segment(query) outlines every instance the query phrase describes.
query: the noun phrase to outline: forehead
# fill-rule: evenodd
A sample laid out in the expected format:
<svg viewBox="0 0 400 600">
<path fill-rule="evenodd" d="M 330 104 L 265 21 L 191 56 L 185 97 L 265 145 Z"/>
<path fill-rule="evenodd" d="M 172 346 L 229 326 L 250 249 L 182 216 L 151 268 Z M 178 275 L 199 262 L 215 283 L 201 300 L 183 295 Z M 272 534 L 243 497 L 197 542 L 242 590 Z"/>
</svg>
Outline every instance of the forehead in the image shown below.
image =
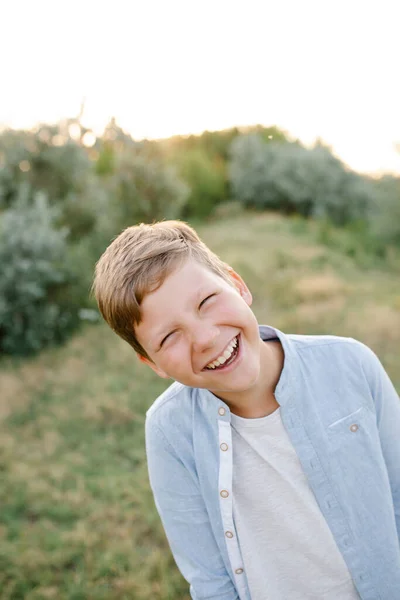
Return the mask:
<svg viewBox="0 0 400 600">
<path fill-rule="evenodd" d="M 155 290 L 150 292 L 145 295 L 141 304 L 141 311 L 145 313 L 151 308 L 155 308 L 159 305 L 167 305 L 185 302 L 195 298 L 198 294 L 205 286 L 217 283 L 225 283 L 223 279 L 204 265 L 192 259 L 190 259 L 183 264 L 178 266 L 170 273 L 165 278 L 161 285 Z"/>
</svg>

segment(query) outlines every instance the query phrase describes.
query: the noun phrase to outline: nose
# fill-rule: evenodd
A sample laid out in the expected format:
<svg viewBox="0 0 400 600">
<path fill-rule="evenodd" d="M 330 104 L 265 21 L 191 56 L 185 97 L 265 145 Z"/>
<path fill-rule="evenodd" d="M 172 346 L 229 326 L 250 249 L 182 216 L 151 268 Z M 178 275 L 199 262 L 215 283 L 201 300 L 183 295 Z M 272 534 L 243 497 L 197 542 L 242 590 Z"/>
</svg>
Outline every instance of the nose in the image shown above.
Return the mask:
<svg viewBox="0 0 400 600">
<path fill-rule="evenodd" d="M 192 332 L 192 344 L 193 350 L 197 353 L 201 353 L 208 350 L 214 346 L 219 335 L 219 329 L 213 325 L 202 322 Z"/>
</svg>

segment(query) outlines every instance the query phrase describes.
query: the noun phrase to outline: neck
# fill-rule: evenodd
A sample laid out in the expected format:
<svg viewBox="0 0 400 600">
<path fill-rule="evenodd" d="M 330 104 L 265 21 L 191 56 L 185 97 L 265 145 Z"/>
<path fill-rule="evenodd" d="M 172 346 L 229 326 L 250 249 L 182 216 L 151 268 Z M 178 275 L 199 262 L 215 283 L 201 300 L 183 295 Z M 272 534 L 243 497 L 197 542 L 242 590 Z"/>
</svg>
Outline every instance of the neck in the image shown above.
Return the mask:
<svg viewBox="0 0 400 600">
<path fill-rule="evenodd" d="M 233 413 L 244 418 L 258 418 L 266 416 L 275 411 L 279 406 L 274 394 L 276 386 L 279 380 L 282 371 L 284 360 L 284 354 L 282 346 L 279 341 L 264 342 L 260 339 L 260 375 L 254 386 L 250 389 L 243 392 L 228 395 L 222 399 L 227 403 Z"/>
</svg>

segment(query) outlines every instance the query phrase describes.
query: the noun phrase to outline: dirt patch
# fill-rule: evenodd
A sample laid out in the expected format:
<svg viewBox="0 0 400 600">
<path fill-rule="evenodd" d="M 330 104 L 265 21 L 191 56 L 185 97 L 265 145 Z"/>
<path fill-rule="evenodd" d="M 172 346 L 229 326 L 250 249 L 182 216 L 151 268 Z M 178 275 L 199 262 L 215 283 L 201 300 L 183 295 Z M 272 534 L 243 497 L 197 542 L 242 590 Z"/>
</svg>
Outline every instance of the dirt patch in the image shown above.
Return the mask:
<svg viewBox="0 0 400 600">
<path fill-rule="evenodd" d="M 308 262 L 325 255 L 325 251 L 323 248 L 316 246 L 293 246 L 292 250 L 297 262 Z"/>
<path fill-rule="evenodd" d="M 323 273 L 321 274 L 312 274 L 301 278 L 295 282 L 293 288 L 298 300 L 302 302 L 309 302 L 312 300 L 326 299 L 345 294 L 347 291 L 347 286 L 343 280 L 333 273 Z"/>
<path fill-rule="evenodd" d="M 400 311 L 386 305 L 381 305 L 370 303 L 359 309 L 356 317 L 351 312 L 346 315 L 353 331 L 363 339 L 365 339 L 372 345 L 387 345 L 389 341 L 400 342 Z"/>
<path fill-rule="evenodd" d="M 345 306 L 346 300 L 344 296 L 334 296 L 319 302 L 307 303 L 299 305 L 297 311 L 298 317 L 306 323 L 320 322 L 324 322 L 324 316 L 329 315 L 331 321 L 333 316 L 342 313 Z"/>
<path fill-rule="evenodd" d="M 0 401 L 0 422 L 6 418 L 15 411 L 21 410 L 23 408 L 29 403 L 29 394 L 24 381 L 16 377 L 15 373 L 0 372 L 1 403 Z"/>
</svg>

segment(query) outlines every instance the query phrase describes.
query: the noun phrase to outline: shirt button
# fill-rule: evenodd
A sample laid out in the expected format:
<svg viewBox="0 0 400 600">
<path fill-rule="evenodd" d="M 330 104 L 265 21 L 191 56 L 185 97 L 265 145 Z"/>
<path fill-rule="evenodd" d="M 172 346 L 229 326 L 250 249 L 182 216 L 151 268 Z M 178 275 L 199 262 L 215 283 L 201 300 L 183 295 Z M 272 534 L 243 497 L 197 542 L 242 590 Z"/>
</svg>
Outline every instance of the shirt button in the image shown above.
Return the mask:
<svg viewBox="0 0 400 600">
<path fill-rule="evenodd" d="M 227 451 L 228 449 L 228 445 L 225 443 L 221 443 L 220 448 L 223 451 Z"/>
<path fill-rule="evenodd" d="M 243 569 L 241 568 L 239 568 L 235 570 L 236 575 L 237 574 L 241 574 L 243 573 Z"/>
<path fill-rule="evenodd" d="M 229 492 L 226 490 L 221 490 L 220 492 L 220 496 L 223 498 L 227 498 L 229 496 Z"/>
<path fill-rule="evenodd" d="M 234 536 L 234 534 L 230 531 L 226 531 L 225 534 L 227 538 L 233 538 Z"/>
<path fill-rule="evenodd" d="M 356 432 L 358 430 L 359 426 L 357 424 L 353 424 L 350 426 L 350 430 L 353 432 Z"/>
<path fill-rule="evenodd" d="M 226 409 L 225 408 L 221 406 L 218 410 L 219 415 L 224 416 L 226 412 Z"/>
</svg>

